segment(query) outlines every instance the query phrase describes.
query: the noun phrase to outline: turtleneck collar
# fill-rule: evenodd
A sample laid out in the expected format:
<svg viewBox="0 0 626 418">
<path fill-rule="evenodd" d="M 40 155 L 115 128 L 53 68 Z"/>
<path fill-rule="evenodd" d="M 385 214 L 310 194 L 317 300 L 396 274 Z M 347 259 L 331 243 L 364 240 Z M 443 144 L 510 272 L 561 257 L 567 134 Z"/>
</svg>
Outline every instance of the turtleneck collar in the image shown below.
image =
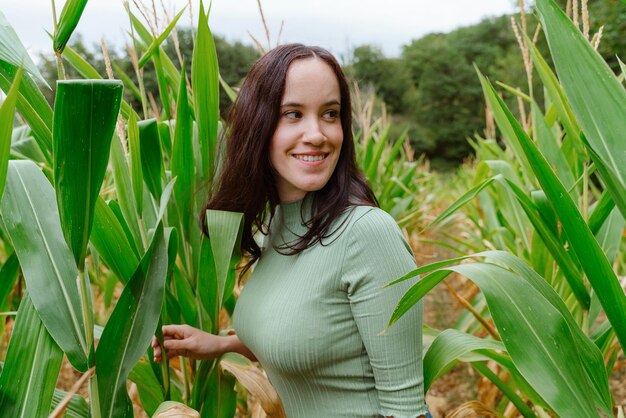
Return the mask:
<svg viewBox="0 0 626 418">
<path fill-rule="evenodd" d="M 281 245 L 295 241 L 304 235 L 309 229 L 305 223 L 312 218 L 312 205 L 313 197 L 310 192 L 302 199 L 290 202 L 284 202 L 277 206 L 274 218 L 272 221 L 271 229 L 272 243 L 275 245 Z"/>
</svg>

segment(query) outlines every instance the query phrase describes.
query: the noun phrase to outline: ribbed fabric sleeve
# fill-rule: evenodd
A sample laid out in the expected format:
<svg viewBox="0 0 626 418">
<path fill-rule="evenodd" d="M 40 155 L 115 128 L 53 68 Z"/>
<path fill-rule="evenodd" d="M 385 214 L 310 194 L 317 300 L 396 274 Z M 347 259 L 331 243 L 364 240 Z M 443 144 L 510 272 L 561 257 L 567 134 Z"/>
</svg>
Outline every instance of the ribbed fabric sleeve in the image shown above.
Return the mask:
<svg viewBox="0 0 626 418">
<path fill-rule="evenodd" d="M 416 267 L 410 246 L 406 242 L 400 230 L 392 217 L 380 209 L 373 208 L 353 222 L 347 247 L 341 278 L 346 289 L 352 313 L 372 366 L 381 414 L 398 418 L 419 416 L 427 412 L 424 402 L 422 364 L 422 307 L 421 303 L 383 333 L 398 301 L 408 289 L 407 282 L 384 288 L 387 283 L 404 275 Z"/>
<path fill-rule="evenodd" d="M 236 305 L 233 325 L 241 340 L 256 355 L 282 400 L 289 418 L 376 417 L 382 416 L 413 417 L 428 412 L 424 403 L 421 346 L 422 311 L 421 304 L 410 311 L 387 331 L 383 332 L 394 308 L 411 283 L 407 281 L 384 289 L 385 284 L 415 268 L 412 254 L 394 220 L 381 209 L 368 207 L 353 207 L 335 221 L 336 234 L 297 255 L 289 256 L 276 250 L 276 246 L 292 240 L 307 231 L 303 221 L 309 218 L 310 201 L 280 205 L 275 215 L 261 256 Z"/>
</svg>

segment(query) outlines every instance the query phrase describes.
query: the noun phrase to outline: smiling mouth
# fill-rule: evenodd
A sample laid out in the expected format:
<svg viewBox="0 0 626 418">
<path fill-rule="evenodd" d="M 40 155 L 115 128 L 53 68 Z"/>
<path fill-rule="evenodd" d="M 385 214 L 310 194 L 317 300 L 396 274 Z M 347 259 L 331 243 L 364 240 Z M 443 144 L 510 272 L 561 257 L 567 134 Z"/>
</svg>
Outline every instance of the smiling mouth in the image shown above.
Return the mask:
<svg viewBox="0 0 626 418">
<path fill-rule="evenodd" d="M 324 160 L 329 154 L 312 155 L 294 154 L 293 157 L 300 160 L 308 162 L 314 162 Z"/>
</svg>

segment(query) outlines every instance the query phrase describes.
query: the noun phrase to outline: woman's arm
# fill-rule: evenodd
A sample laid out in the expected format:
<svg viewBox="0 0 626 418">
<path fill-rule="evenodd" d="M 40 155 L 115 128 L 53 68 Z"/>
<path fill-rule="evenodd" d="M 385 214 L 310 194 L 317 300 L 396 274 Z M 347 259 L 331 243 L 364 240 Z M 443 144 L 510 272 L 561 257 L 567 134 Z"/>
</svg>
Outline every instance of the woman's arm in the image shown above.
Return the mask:
<svg viewBox="0 0 626 418">
<path fill-rule="evenodd" d="M 220 336 L 214 335 L 188 325 L 166 325 L 162 327 L 164 338 L 164 349 L 168 357 L 183 356 L 193 359 L 205 360 L 216 358 L 228 352 L 235 352 L 243 355 L 255 362 L 257 357 L 239 340 L 238 335 Z M 162 358 L 162 350 L 156 338 L 153 338 L 154 360 L 159 363 Z"/>
</svg>

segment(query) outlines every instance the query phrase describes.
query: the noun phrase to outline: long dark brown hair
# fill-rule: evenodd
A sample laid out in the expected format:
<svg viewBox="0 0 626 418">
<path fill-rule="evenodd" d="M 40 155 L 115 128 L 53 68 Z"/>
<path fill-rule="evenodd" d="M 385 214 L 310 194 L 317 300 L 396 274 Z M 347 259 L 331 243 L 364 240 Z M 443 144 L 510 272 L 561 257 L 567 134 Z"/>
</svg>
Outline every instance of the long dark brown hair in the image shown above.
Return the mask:
<svg viewBox="0 0 626 418">
<path fill-rule="evenodd" d="M 244 212 L 244 224 L 241 245 L 242 252 L 251 258 L 243 270 L 247 270 L 261 255 L 261 249 L 252 236 L 258 230 L 265 234 L 279 201 L 275 175 L 270 163 L 270 142 L 278 122 L 288 68 L 296 60 L 314 58 L 324 61 L 334 72 L 339 83 L 340 93 L 340 117 L 343 133 L 343 140 L 337 165 L 327 184 L 319 191 L 313 192 L 311 208 L 312 217 L 305 222 L 309 231 L 293 243 L 288 244 L 289 255 L 297 254 L 332 235 L 330 228 L 333 221 L 351 205 L 378 206 L 376 198 L 356 164 L 349 87 L 342 69 L 333 55 L 323 48 L 298 44 L 286 44 L 271 50 L 254 64 L 244 80 L 236 100 L 228 113 L 225 152 L 221 171 L 215 190 L 204 209 Z M 201 216 L 202 231 L 207 234 L 205 217 Z M 266 221 L 268 204 L 270 219 Z"/>
</svg>

